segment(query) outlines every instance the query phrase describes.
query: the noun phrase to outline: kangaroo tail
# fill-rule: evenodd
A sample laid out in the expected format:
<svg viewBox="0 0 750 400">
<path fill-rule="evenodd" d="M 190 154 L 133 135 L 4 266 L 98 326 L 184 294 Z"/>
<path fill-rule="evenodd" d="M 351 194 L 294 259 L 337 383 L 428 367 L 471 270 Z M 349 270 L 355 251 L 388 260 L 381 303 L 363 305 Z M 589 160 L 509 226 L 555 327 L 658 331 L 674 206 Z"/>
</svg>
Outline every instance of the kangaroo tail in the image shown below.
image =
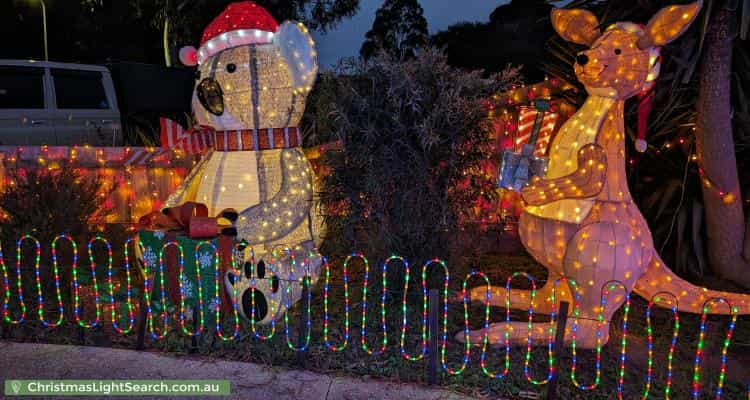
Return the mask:
<svg viewBox="0 0 750 400">
<path fill-rule="evenodd" d="M 677 306 L 679 311 L 701 314 L 707 301 L 714 299 L 714 305 L 709 306 L 709 314 L 730 314 L 730 308 L 725 304 L 721 304 L 715 301 L 717 299 L 722 299 L 735 309 L 737 314 L 750 314 L 750 295 L 737 293 L 712 290 L 697 286 L 679 277 L 671 271 L 655 252 L 644 274 L 639 278 L 634 287 L 636 293 L 648 300 L 657 295 L 664 295 L 662 299 L 654 304 L 665 307 L 672 307 L 675 297 L 677 301 Z M 667 293 L 673 295 L 668 297 Z"/>
</svg>

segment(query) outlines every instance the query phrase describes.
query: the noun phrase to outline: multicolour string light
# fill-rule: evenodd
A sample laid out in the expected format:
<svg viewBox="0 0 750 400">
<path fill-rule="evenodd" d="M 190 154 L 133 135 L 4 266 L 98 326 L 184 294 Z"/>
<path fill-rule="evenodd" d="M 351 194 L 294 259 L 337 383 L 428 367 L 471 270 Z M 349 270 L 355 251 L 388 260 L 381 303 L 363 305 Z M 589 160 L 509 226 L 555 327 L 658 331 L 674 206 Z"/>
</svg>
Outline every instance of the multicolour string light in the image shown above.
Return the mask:
<svg viewBox="0 0 750 400">
<path fill-rule="evenodd" d="M 579 288 L 575 280 L 563 277 L 554 281 L 550 298 L 551 303 L 553 304 L 552 311 L 550 315 L 550 325 L 548 333 L 548 356 L 549 370 L 547 382 L 555 375 L 559 373 L 557 362 L 554 358 L 553 345 L 553 340 L 552 336 L 559 317 L 555 311 L 557 303 L 556 298 L 557 289 L 560 284 L 564 282 L 567 284 L 573 295 L 574 300 L 574 304 L 572 312 L 575 317 L 579 316 L 580 312 L 580 293 Z M 574 324 L 572 331 L 571 329 L 573 346 L 575 346 L 577 324 Z M 560 295 L 565 296 L 564 290 Z"/>
<path fill-rule="evenodd" d="M 606 298 L 603 293 L 600 307 L 600 311 L 597 318 L 596 360 L 595 381 L 589 385 L 584 385 L 579 383 L 576 376 L 577 370 L 577 331 L 579 323 L 580 313 L 580 303 L 578 289 L 576 286 L 576 305 L 573 312 L 574 319 L 571 331 L 572 337 L 572 355 L 571 378 L 572 382 L 581 390 L 587 391 L 595 389 L 599 385 L 601 378 L 601 360 L 602 338 L 602 327 L 604 323 L 603 312 L 606 305 Z M 601 289 L 604 292 L 606 285 Z"/>
<path fill-rule="evenodd" d="M 285 325 L 284 329 L 287 346 L 292 350 L 299 352 L 306 351 L 310 343 L 312 327 L 312 309 L 311 311 L 312 296 L 310 288 L 311 279 L 308 259 L 303 262 L 303 273 L 302 278 L 295 278 L 296 259 L 293 251 L 289 251 L 292 267 L 290 271 L 288 284 L 286 288 L 286 296 L 284 296 L 286 311 L 284 314 L 284 321 Z M 290 325 L 288 317 L 289 312 L 292 287 L 298 280 L 303 289 L 306 288 L 307 296 L 307 304 L 306 311 L 307 317 L 305 325 L 306 331 L 304 340 L 299 347 L 295 346 L 290 340 Z"/>
<path fill-rule="evenodd" d="M 386 308 L 387 280 L 387 262 L 382 263 L 382 275 L 381 284 L 382 282 L 380 317 L 381 315 L 382 340 L 380 348 L 375 351 L 370 349 L 366 342 L 367 316 L 367 297 L 369 285 L 369 263 L 366 257 L 360 253 L 355 256 L 362 259 L 365 267 L 362 300 L 362 317 L 360 341 L 362 350 L 371 355 L 376 356 L 385 352 L 388 340 L 387 335 Z"/>
<path fill-rule="evenodd" d="M 323 292 L 324 296 L 324 315 L 323 338 L 326 347 L 332 351 L 337 352 L 341 352 L 347 348 L 350 335 L 350 308 L 349 285 L 349 274 L 348 270 L 349 262 L 355 257 L 359 258 L 358 254 L 348 255 L 343 264 L 344 301 L 344 333 L 342 345 L 337 346 L 330 343 L 329 336 L 329 304 L 330 282 L 330 277 L 331 267 L 327 259 L 323 257 L 323 263 L 325 275 L 324 288 Z"/>
<path fill-rule="evenodd" d="M 21 262 L 22 241 L 29 240 L 34 244 L 35 256 L 34 270 L 35 272 L 35 285 L 37 289 L 37 297 L 38 311 L 37 309 L 38 318 L 44 326 L 48 326 L 44 316 L 44 302 L 41 284 L 40 260 L 41 256 L 41 247 L 39 241 L 34 237 L 28 234 L 19 239 L 17 243 L 17 268 L 19 268 L 20 270 Z"/>
<path fill-rule="evenodd" d="M 154 321 L 151 292 L 153 288 L 153 284 L 149 278 L 150 273 L 149 266 L 146 264 L 145 279 L 145 297 L 147 309 L 147 316 L 149 333 L 153 339 L 157 341 L 166 338 L 169 332 L 169 315 L 167 311 L 167 306 L 164 264 L 164 250 L 171 246 L 175 246 L 178 251 L 178 261 L 181 266 L 184 261 L 184 253 L 180 244 L 175 241 L 168 241 L 161 246 L 158 257 L 158 271 L 154 273 L 154 281 L 158 273 L 160 298 L 159 299 L 161 311 L 160 313 L 162 321 L 162 333 L 158 332 L 155 326 Z"/>
<path fill-rule="evenodd" d="M 428 306 L 425 293 L 427 284 L 425 271 L 427 264 L 423 265 L 422 282 L 423 302 L 421 324 L 421 344 L 420 353 L 416 356 L 412 356 L 406 352 L 405 347 L 407 328 L 407 299 L 410 276 L 410 267 L 404 258 L 405 268 L 405 273 L 402 302 L 402 322 L 400 342 L 400 353 L 405 360 L 412 361 L 418 361 L 424 358 L 427 352 L 427 308 Z"/>
<path fill-rule="evenodd" d="M 123 329 L 120 325 L 119 318 L 117 318 L 115 297 L 113 279 L 112 263 L 110 261 L 107 277 L 110 301 L 111 317 L 113 328 L 119 333 L 125 335 L 131 332 L 134 326 L 135 322 L 134 305 L 132 299 L 132 285 L 130 260 L 128 246 L 131 242 L 137 243 L 135 244 L 140 246 L 140 242 L 134 237 L 128 239 L 125 243 L 123 248 L 124 254 L 124 266 L 126 277 L 126 302 L 128 317 L 128 323 L 127 328 Z"/>
<path fill-rule="evenodd" d="M 257 280 L 256 279 L 255 266 L 256 268 L 254 251 L 251 249 L 250 255 L 251 281 L 250 279 L 251 297 L 251 316 L 250 320 L 251 330 L 255 338 L 259 340 L 264 341 L 271 339 L 276 334 L 276 320 L 275 315 L 270 322 L 271 328 L 270 334 L 265 335 L 259 333 L 257 329 L 256 316 L 256 309 L 255 296 Z M 275 310 L 275 294 L 272 289 L 269 294 L 269 299 L 268 310 Z M 271 281 L 273 282 L 274 277 L 278 278 L 273 270 L 271 268 Z"/>
<path fill-rule="evenodd" d="M 14 321 L 10 316 L 9 309 L 9 305 L 11 294 L 8 270 L 6 265 L 4 261 L 2 250 L 2 243 L 0 243 L 0 268 L 2 268 L 3 278 L 3 318 L 6 323 L 13 324 L 20 323 L 23 319 L 25 315 L 25 305 L 22 306 L 23 313 L 19 321 Z M 19 283 L 18 287 L 20 290 L 21 286 Z M 21 299 L 22 297 L 22 291 L 21 293 Z"/>
<path fill-rule="evenodd" d="M 646 312 L 648 348 L 648 355 L 647 368 L 646 385 L 642 396 L 642 400 L 646 400 L 649 395 L 652 383 L 653 375 L 653 329 L 651 316 L 653 306 L 666 297 L 672 297 L 673 300 L 670 300 L 666 303 L 672 305 L 671 309 L 674 319 L 672 336 L 667 357 L 667 374 L 665 390 L 665 400 L 669 400 L 673 381 L 673 360 L 680 329 L 680 322 L 678 310 L 678 300 L 676 296 L 666 292 L 660 292 L 653 296 L 649 302 Z"/>
<path fill-rule="evenodd" d="M 108 270 L 112 268 L 112 250 L 109 241 L 101 236 L 97 235 L 88 242 L 87 249 L 90 265 L 91 277 L 91 281 L 93 285 L 94 293 L 95 317 L 94 322 L 86 322 L 81 319 L 81 303 L 79 295 L 79 284 L 76 269 L 73 270 L 74 300 L 74 317 L 79 326 L 86 328 L 91 328 L 99 326 L 101 322 L 102 305 L 101 305 L 98 281 L 96 275 L 97 264 L 94 257 L 93 245 L 97 242 L 103 243 L 107 250 L 107 266 Z"/>
<path fill-rule="evenodd" d="M 427 271 L 430 266 L 436 265 L 442 268 L 444 276 L 443 285 L 443 321 L 441 345 L 441 364 L 444 370 L 449 374 L 453 375 L 460 374 L 463 370 L 463 368 L 458 372 L 448 367 L 446 362 L 448 329 L 448 290 L 450 278 L 450 274 L 446 262 L 443 260 L 435 258 L 426 262 L 423 266 L 421 276 L 422 274 L 423 310 L 423 324 L 422 328 L 423 334 L 423 354 L 426 354 L 427 321 L 428 317 L 428 300 L 429 292 L 427 282 Z"/>
<path fill-rule="evenodd" d="M 196 263 L 195 267 L 197 292 L 198 307 L 197 305 L 198 326 L 193 328 L 195 331 L 191 331 L 187 328 L 185 314 L 186 306 L 185 301 L 186 295 L 184 286 L 184 282 L 187 278 L 184 268 L 184 263 L 180 263 L 179 268 L 179 287 L 180 299 L 179 320 L 181 331 L 187 336 L 191 337 L 201 335 L 205 329 L 205 311 L 203 307 L 203 294 L 201 274 L 201 266 Z M 194 251 L 194 259 L 197 259 L 200 249 L 204 246 L 210 246 L 213 255 L 219 253 L 215 245 L 209 241 L 201 241 L 196 244 Z M 193 313 L 193 318 L 196 318 L 196 309 Z M 212 260 L 215 261 L 215 256 Z"/>
<path fill-rule="evenodd" d="M 57 254 L 57 242 L 62 239 L 68 241 L 71 245 L 73 253 L 72 259 L 74 265 L 77 264 L 77 245 L 74 239 L 73 239 L 68 235 L 62 234 L 55 237 L 52 242 L 51 247 L 52 263 L 56 295 L 58 304 L 58 309 L 59 315 L 57 321 L 53 323 L 46 320 L 43 315 L 43 308 L 40 302 L 40 319 L 45 327 L 49 327 L 53 328 L 62 324 L 64 319 L 64 308 L 60 285 L 60 279 Z"/>
<path fill-rule="evenodd" d="M 531 344 L 533 309 L 533 304 L 536 294 L 536 284 L 534 279 L 529 274 L 522 272 L 516 272 L 509 277 L 506 281 L 506 293 L 505 300 L 506 316 L 505 320 L 506 328 L 504 332 L 504 346 L 505 352 L 502 372 L 496 373 L 489 371 L 483 359 L 481 364 L 484 374 L 493 379 L 502 379 L 508 374 L 510 367 L 510 332 L 512 329 L 510 316 L 511 304 L 510 300 L 511 286 L 512 281 L 517 277 L 521 276 L 525 277 L 531 282 L 532 286 L 529 311 L 527 337 L 527 351 L 526 358 L 530 360 Z M 525 360 L 524 367 L 528 380 L 528 360 Z"/>
<path fill-rule="evenodd" d="M 223 341 L 231 341 L 238 337 L 240 332 L 240 325 L 237 295 L 237 290 L 234 286 L 232 287 L 233 293 L 231 297 L 232 301 L 233 320 L 233 330 L 231 336 L 226 336 L 223 331 L 221 325 L 221 293 L 220 288 L 221 268 L 218 249 L 214 246 L 213 262 L 214 264 L 214 277 L 215 329 L 216 335 Z"/>
<path fill-rule="evenodd" d="M 603 298 L 608 298 L 611 291 L 621 287 L 625 292 L 625 299 L 623 315 L 622 328 L 620 355 L 620 360 L 618 373 L 617 394 L 618 399 L 623 400 L 624 380 L 626 365 L 626 356 L 628 327 L 628 319 L 631 303 L 630 293 L 624 283 L 617 281 L 608 281 L 603 288 Z M 602 308 L 602 312 L 604 312 L 604 305 Z"/>
<path fill-rule="evenodd" d="M 90 328 L 97 325 L 98 319 L 92 324 L 86 322 L 81 319 L 81 307 L 80 292 L 78 276 L 78 264 L 74 263 L 72 266 L 72 279 L 73 291 L 74 305 L 73 309 L 75 322 L 81 327 L 86 328 Z M 93 279 L 95 276 L 95 273 L 91 275 Z"/>
<path fill-rule="evenodd" d="M 483 273 L 479 271 L 471 271 L 464 279 L 462 285 L 462 298 L 464 317 L 464 342 L 465 340 L 464 354 L 461 367 L 452 374 L 456 375 L 463 372 L 469 363 L 471 353 L 470 352 L 469 315 L 469 306 L 468 283 L 471 278 L 477 276 L 483 279 L 486 287 L 484 304 L 485 308 L 482 335 L 482 343 L 480 363 L 484 368 L 486 357 L 487 347 L 489 340 L 490 299 L 491 297 L 491 285 L 487 276 Z M 449 371 L 445 364 L 443 359 L 443 368 Z"/>
<path fill-rule="evenodd" d="M 0 247 L 0 264 L 3 270 L 4 288 L 3 317 L 6 322 L 13 325 L 20 324 L 26 319 L 26 305 L 24 301 L 20 259 L 21 257 L 21 244 L 25 237 L 24 235 L 17 243 L 16 281 L 17 287 L 18 300 L 20 308 L 20 314 L 18 319 L 13 319 L 10 315 L 9 305 L 11 295 L 9 278 L 7 268 L 4 261 L 2 258 L 2 251 Z"/>
<path fill-rule="evenodd" d="M 527 340 L 526 351 L 524 359 L 524 376 L 527 381 L 535 385 L 542 385 L 548 383 L 554 373 L 554 366 L 553 345 L 555 314 L 553 310 L 548 327 L 548 341 L 547 345 L 548 357 L 548 372 L 547 377 L 543 380 L 536 380 L 531 376 L 530 369 L 530 365 L 532 350 L 532 344 L 534 303 L 537 288 L 535 279 L 530 274 L 523 272 L 516 272 L 510 276 L 506 282 L 506 325 L 510 319 L 510 303 L 511 283 L 514 278 L 521 276 L 526 278 L 530 283 L 532 287 L 530 294 L 527 325 Z M 506 374 L 508 369 L 509 343 L 506 329 Z M 559 281 L 554 284 L 551 300 L 554 306 L 555 299 L 555 289 Z"/>
<path fill-rule="evenodd" d="M 551 308 L 550 319 L 547 331 L 548 374 L 546 378 L 542 380 L 537 380 L 531 377 L 530 368 L 530 361 L 531 349 L 527 340 L 527 349 L 524 364 L 524 375 L 527 381 L 535 385 L 543 385 L 549 383 L 556 372 L 556 361 L 554 357 L 553 347 L 556 323 L 557 323 L 558 319 L 556 311 L 556 291 L 560 283 L 568 280 L 565 278 L 554 280 L 551 294 L 548 300 L 552 306 Z M 507 301 L 508 299 L 506 295 L 506 307 L 508 306 Z M 509 294 L 508 288 L 506 286 L 506 292 Z M 533 300 L 531 303 L 533 308 Z"/>
<path fill-rule="evenodd" d="M 695 357 L 694 370 L 692 389 L 693 399 L 699 399 L 701 391 L 701 365 L 702 361 L 707 317 L 710 311 L 711 305 L 724 303 L 729 307 L 731 314 L 731 318 L 725 339 L 721 351 L 721 362 L 719 379 L 715 395 L 715 400 L 721 400 L 726 375 L 727 359 L 727 352 L 731 342 L 736 323 L 738 312 L 737 308 L 732 306 L 729 301 L 723 298 L 713 298 L 706 301 L 703 306 L 703 311 L 701 319 L 699 338 Z"/>
</svg>

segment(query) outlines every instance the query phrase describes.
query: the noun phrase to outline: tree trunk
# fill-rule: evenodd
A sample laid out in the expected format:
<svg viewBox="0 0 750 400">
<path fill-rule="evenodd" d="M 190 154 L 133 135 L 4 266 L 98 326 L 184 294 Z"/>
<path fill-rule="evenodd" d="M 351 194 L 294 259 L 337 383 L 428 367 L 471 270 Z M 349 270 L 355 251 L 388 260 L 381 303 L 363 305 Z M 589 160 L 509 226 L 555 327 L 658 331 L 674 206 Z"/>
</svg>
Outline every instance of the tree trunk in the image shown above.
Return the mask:
<svg viewBox="0 0 750 400">
<path fill-rule="evenodd" d="M 745 239 L 745 227 L 733 137 L 731 115 L 731 92 L 732 38 L 729 29 L 729 22 L 732 15 L 723 2 L 717 2 L 717 8 L 711 18 L 705 40 L 705 48 L 700 67 L 700 84 L 697 102 L 696 151 L 706 176 L 713 187 L 702 186 L 705 210 L 708 245 L 708 257 L 714 272 L 723 278 L 731 280 L 745 287 L 750 287 L 750 265 L 742 252 Z M 733 198 L 719 195 L 719 191 L 733 194 Z"/>
</svg>

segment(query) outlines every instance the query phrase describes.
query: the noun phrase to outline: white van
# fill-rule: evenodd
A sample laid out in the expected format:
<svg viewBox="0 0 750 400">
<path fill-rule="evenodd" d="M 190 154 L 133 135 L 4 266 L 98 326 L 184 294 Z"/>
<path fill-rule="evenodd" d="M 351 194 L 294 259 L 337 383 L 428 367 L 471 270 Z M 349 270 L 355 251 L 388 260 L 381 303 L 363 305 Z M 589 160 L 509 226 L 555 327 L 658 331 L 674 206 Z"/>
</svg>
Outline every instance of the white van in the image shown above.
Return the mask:
<svg viewBox="0 0 750 400">
<path fill-rule="evenodd" d="M 102 66 L 21 60 L 0 60 L 0 145 L 68 145 L 119 146 L 123 144 L 122 128 L 115 90 L 109 70 Z"/>
</svg>

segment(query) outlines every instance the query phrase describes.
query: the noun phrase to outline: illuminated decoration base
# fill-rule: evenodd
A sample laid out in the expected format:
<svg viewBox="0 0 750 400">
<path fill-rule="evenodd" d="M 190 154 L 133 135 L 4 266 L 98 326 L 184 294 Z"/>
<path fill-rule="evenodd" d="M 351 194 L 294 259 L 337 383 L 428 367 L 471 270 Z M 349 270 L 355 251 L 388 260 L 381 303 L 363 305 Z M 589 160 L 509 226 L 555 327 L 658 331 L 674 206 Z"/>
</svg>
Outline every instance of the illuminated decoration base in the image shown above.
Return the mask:
<svg viewBox="0 0 750 400">
<path fill-rule="evenodd" d="M 510 307 L 525 309 L 534 297 L 539 300 L 535 310 L 550 313 L 556 309 L 560 301 L 575 302 L 572 327 L 567 329 L 565 339 L 575 347 L 600 350 L 609 337 L 609 325 L 616 310 L 625 304 L 626 314 L 623 324 L 622 365 L 624 360 L 627 320 L 631 290 L 650 300 L 663 291 L 675 294 L 674 298 L 662 298 L 653 304 L 663 307 L 701 314 L 706 313 L 703 305 L 718 301 L 725 302 L 730 306 L 712 309 L 713 314 L 750 314 L 750 296 L 714 291 L 694 286 L 678 277 L 666 267 L 654 248 L 650 230 L 629 192 L 626 179 L 623 111 L 625 100 L 651 88 L 659 72 L 659 48 L 678 37 L 691 23 L 701 8 L 701 1 L 687 5 L 670 6 L 657 13 L 645 28 L 631 23 L 615 23 L 600 33 L 597 18 L 589 11 L 556 9 L 552 13 L 553 26 L 564 39 L 591 47 L 576 57 L 575 73 L 590 95 L 578 112 L 567 121 L 551 143 L 547 176 L 543 179 L 535 179 L 521 191 L 526 205 L 520 219 L 519 232 L 522 242 L 532 256 L 550 271 L 548 283 L 534 293 L 513 290 L 510 296 Z M 488 334 L 491 343 L 503 343 L 508 339 L 522 343 L 526 341 L 522 322 L 492 324 L 485 333 L 471 332 L 474 339 Z M 530 331 L 534 342 L 543 343 L 548 339 L 546 323 L 535 323 Z M 486 298 L 486 288 L 480 287 L 472 290 L 471 297 L 479 302 Z M 578 385 L 581 390 L 591 390 L 599 384 L 599 368 L 593 383 Z M 502 296 L 493 296 L 495 305 L 502 306 Z M 556 284 L 561 278 L 565 280 L 554 295 Z M 491 288 L 492 295 L 504 290 Z"/>
<path fill-rule="evenodd" d="M 267 305 L 264 315 L 253 322 L 264 324 L 283 313 L 286 304 L 297 302 L 301 293 L 300 266 L 304 265 L 311 282 L 315 282 L 320 272 L 321 257 L 308 257 L 318 244 L 322 229 L 322 219 L 313 208 L 313 171 L 297 140 L 278 140 L 271 132 L 292 135 L 298 125 L 305 107 L 305 102 L 317 73 L 317 56 L 312 38 L 304 24 L 288 21 L 279 25 L 265 9 L 250 1 L 231 3 L 204 31 L 196 58 L 198 67 L 195 91 L 192 104 L 198 124 L 215 130 L 226 144 L 208 153 L 164 205 L 170 208 L 192 200 L 207 205 L 209 215 L 217 215 L 228 207 L 240 212 L 236 225 L 239 240 L 247 243 L 243 261 L 234 272 L 230 295 L 241 304 L 240 313 L 250 320 L 252 311 L 248 306 L 250 300 Z M 257 270 L 262 261 L 268 272 L 283 282 L 279 294 L 264 280 L 253 287 L 252 276 L 240 270 L 248 263 Z M 295 257 L 282 257 L 276 248 L 289 248 Z M 250 298 L 245 302 L 246 292 Z"/>
</svg>

